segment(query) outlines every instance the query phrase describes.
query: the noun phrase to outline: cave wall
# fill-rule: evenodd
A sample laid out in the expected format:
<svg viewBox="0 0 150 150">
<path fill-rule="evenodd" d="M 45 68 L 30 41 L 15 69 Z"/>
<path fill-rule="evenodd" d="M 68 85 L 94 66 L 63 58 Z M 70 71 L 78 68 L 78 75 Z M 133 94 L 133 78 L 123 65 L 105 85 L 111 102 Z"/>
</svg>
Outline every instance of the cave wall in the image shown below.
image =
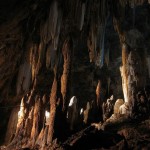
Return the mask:
<svg viewBox="0 0 150 150">
<path fill-rule="evenodd" d="M 4 16 L 0 21 L 0 95 L 0 102 L 1 106 L 13 105 L 20 105 L 21 98 L 25 96 L 30 107 L 35 107 L 39 97 L 43 110 L 50 105 L 54 110 L 54 117 L 51 123 L 51 129 L 48 130 L 44 128 L 42 131 L 49 132 L 49 135 L 54 126 L 57 104 L 58 102 L 64 115 L 65 115 L 70 97 L 75 95 L 78 100 L 78 104 L 79 108 L 84 107 L 85 109 L 87 101 L 96 100 L 96 88 L 99 80 L 102 80 L 102 86 L 105 92 L 104 99 L 105 100 L 113 93 L 116 99 L 123 98 L 122 83 L 119 67 L 122 65 L 121 53 L 122 42 L 125 42 L 130 48 L 130 50 L 135 49 L 142 58 L 141 66 L 146 66 L 144 60 L 146 55 L 149 55 L 150 41 L 149 37 L 150 31 L 150 7 L 147 3 L 141 6 L 137 6 L 132 8 L 129 5 L 124 8 L 124 6 L 116 6 L 115 3 L 111 3 L 111 9 L 115 9 L 112 15 L 108 15 L 107 9 L 97 15 L 103 2 L 106 7 L 110 5 L 103 1 L 101 3 L 95 0 L 92 5 L 92 1 L 72 1 L 72 3 L 66 0 L 65 2 L 59 1 L 50 2 L 45 0 L 46 1 L 29 1 L 22 3 L 18 1 L 12 1 L 12 6 L 10 7 L 7 2 L 3 2 L 2 8 L 6 7 L 11 11 L 16 10 L 12 13 L 7 13 L 3 8 L 1 11 Z M 149 78 L 145 78 L 148 73 L 147 67 L 143 68 L 141 75 L 143 79 L 142 84 L 138 87 L 140 88 L 149 82 Z M 42 119 L 32 117 L 34 125 L 38 119 L 40 128 L 36 133 L 36 139 L 40 132 Z M 121 25 L 121 29 L 117 32 L 114 21 L 114 16 Z M 28 112 L 25 117 L 26 120 L 32 108 L 27 108 Z M 6 113 L 6 118 L 8 118 L 10 114 L 2 110 L 2 113 Z M 46 94 L 46 98 L 45 102 L 41 101 Z M 6 121 L 1 128 L 3 128 L 7 123 Z M 120 12 L 118 7 L 123 8 Z M 32 140 L 35 136 L 33 134 L 31 138 Z M 66 42 L 69 37 L 70 42 Z M 125 9 L 125 13 L 121 11 Z M 39 107 L 35 111 L 36 114 Z M 53 137 L 49 137 L 51 141 Z"/>
</svg>

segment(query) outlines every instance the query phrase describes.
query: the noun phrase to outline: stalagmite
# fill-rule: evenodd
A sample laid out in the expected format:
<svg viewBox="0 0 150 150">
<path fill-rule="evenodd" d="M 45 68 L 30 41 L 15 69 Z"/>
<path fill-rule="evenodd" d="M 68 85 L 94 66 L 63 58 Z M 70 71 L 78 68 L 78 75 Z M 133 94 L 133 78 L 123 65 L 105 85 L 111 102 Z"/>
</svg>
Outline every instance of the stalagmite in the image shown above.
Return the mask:
<svg viewBox="0 0 150 150">
<path fill-rule="evenodd" d="M 129 84 L 132 82 L 136 82 L 136 86 L 137 85 L 139 81 L 137 80 L 139 80 L 137 75 L 140 74 L 141 70 L 140 65 L 140 59 L 136 53 L 137 52 L 132 51 L 129 53 L 128 60 L 128 71 L 130 75 L 130 79 L 131 77 Z"/>
<path fill-rule="evenodd" d="M 18 113 L 18 118 L 17 129 L 19 127 L 23 120 L 25 115 L 25 109 L 24 102 L 25 104 L 24 98 L 22 98 L 20 106 L 20 109 Z"/>
<path fill-rule="evenodd" d="M 55 71 L 55 76 L 53 82 L 52 89 L 51 87 L 50 102 L 50 116 L 51 116 L 49 120 L 49 125 L 47 139 L 47 144 L 50 144 L 52 142 L 55 129 L 54 131 L 54 125 L 56 113 L 56 106 L 57 98 L 57 94 L 58 90 L 57 92 L 58 88 L 57 90 L 58 86 L 58 82 L 56 78 L 56 73 Z"/>
<path fill-rule="evenodd" d="M 130 110 L 128 102 L 126 102 L 120 106 L 119 110 L 119 114 L 126 115 L 128 116 L 130 114 Z"/>
<path fill-rule="evenodd" d="M 80 113 L 80 115 L 82 115 L 84 110 L 82 109 L 84 108 L 81 108 Z"/>
<path fill-rule="evenodd" d="M 86 109 L 85 111 L 84 109 L 84 119 L 83 121 L 86 125 L 88 123 L 89 113 L 91 107 L 90 106 L 90 102 L 87 102 Z"/>
<path fill-rule="evenodd" d="M 77 100 L 76 96 L 73 96 L 70 100 L 68 107 L 68 121 L 70 126 L 70 130 L 74 130 L 76 123 L 77 125 L 78 113 L 77 104 Z"/>
<path fill-rule="evenodd" d="M 114 106 L 114 114 L 118 114 L 119 112 L 119 110 L 120 106 L 124 104 L 124 101 L 121 99 L 117 99 Z"/>
<path fill-rule="evenodd" d="M 6 145 L 10 143 L 13 139 L 14 138 L 17 126 L 18 119 L 18 115 L 19 107 L 15 107 L 17 108 L 13 108 L 13 111 L 12 109 L 11 113 L 7 127 L 7 130 L 5 138 L 5 143 Z"/>
<path fill-rule="evenodd" d="M 47 111 L 45 111 L 46 122 L 45 125 L 49 125 L 50 115 L 51 114 Z"/>
<path fill-rule="evenodd" d="M 127 62 L 128 54 L 127 46 L 124 44 L 122 46 L 122 62 L 123 66 L 121 67 L 120 68 L 122 79 L 122 85 L 124 97 L 124 101 L 126 102 L 130 101 L 128 99 L 128 83 L 127 79 L 128 81 L 127 77 L 128 79 L 127 74 L 127 70 L 126 66 Z"/>
<path fill-rule="evenodd" d="M 35 100 L 35 103 L 33 117 L 33 123 L 31 133 L 31 142 L 33 147 L 35 143 L 39 134 L 40 126 L 39 128 L 40 118 L 40 114 L 41 116 L 40 111 L 41 111 L 40 108 L 41 110 L 41 105 L 40 98 L 37 96 Z"/>
<path fill-rule="evenodd" d="M 30 144 L 30 141 L 28 141 L 30 138 L 31 133 L 33 124 L 34 110 L 34 108 L 32 107 L 28 110 L 25 111 L 29 111 L 27 118 L 25 122 L 25 126 L 24 127 L 25 131 L 24 132 L 24 136 Z"/>
<path fill-rule="evenodd" d="M 142 64 L 141 62 L 142 56 L 141 59 L 138 53 L 138 51 L 133 50 L 129 53 L 128 60 L 127 68 L 128 70 L 128 88 L 129 100 L 130 98 L 129 105 L 132 107 L 131 112 L 133 108 L 134 109 L 136 101 L 136 93 L 138 89 L 139 88 L 144 87 L 144 83 L 141 75 L 143 73 L 144 76 L 144 72 L 142 72 L 142 66 L 141 68 Z"/>
<path fill-rule="evenodd" d="M 41 150 L 42 150 L 46 149 L 47 141 L 47 140 L 48 126 L 44 127 L 43 127 L 37 139 L 36 144 L 37 145 L 39 146 Z"/>
<path fill-rule="evenodd" d="M 125 102 L 128 102 L 127 87 L 126 80 L 124 72 L 124 70 L 123 65 L 121 68 L 120 66 L 120 70 L 122 79 L 122 86 L 124 97 Z"/>
<path fill-rule="evenodd" d="M 26 115 L 26 109 L 25 105 L 26 97 L 23 97 L 21 101 L 19 113 L 18 111 L 18 115 L 17 126 L 14 138 L 10 144 L 8 145 L 8 149 L 15 149 L 14 147 L 22 146 L 21 145 L 25 142 L 22 140 L 25 140 L 23 139 L 27 137 L 24 137 L 25 133 L 24 135 L 25 131 L 24 126 L 26 119 L 25 121 Z"/>
</svg>

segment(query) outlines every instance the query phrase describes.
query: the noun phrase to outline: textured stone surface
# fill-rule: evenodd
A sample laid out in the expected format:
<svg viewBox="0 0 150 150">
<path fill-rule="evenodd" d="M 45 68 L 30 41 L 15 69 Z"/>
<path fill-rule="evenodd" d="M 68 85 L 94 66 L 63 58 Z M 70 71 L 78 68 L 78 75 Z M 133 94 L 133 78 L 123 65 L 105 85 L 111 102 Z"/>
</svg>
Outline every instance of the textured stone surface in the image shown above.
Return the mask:
<svg viewBox="0 0 150 150">
<path fill-rule="evenodd" d="M 46 103 L 48 108 L 51 103 L 51 112 L 54 108 L 54 118 L 50 120 L 52 126 L 50 131 L 44 130 L 41 134 L 53 131 L 53 129 L 55 118 L 56 104 L 60 102 L 60 112 L 62 113 L 61 103 L 65 103 L 66 107 L 69 99 L 75 95 L 79 101 L 78 104 L 79 108 L 83 107 L 85 109 L 87 101 L 96 100 L 96 93 L 95 93 L 98 80 L 102 80 L 102 88 L 106 91 L 106 95 L 105 99 L 114 94 L 115 99 L 123 98 L 120 72 L 119 68 L 122 63 L 121 60 L 121 43 L 125 40 L 129 47 L 129 51 L 136 48 L 142 58 L 146 57 L 144 56 L 150 53 L 150 7 L 147 3 L 142 6 L 138 5 L 137 7 L 132 9 L 121 0 L 118 2 L 112 0 L 110 4 L 107 0 L 97 1 L 87 1 L 86 6 L 85 5 L 85 1 L 67 0 L 54 2 L 46 0 L 33 1 L 29 0 L 22 2 L 18 0 L 4 1 L 4 0 L 0 2 L 0 83 L 0 102 L 1 106 L 16 105 L 20 105 L 21 98 L 26 95 L 27 97 L 27 103 L 34 107 L 36 95 L 40 97 L 40 103 L 44 94 L 47 98 Z M 6 109 L 4 110 L 0 110 L 0 126 L 0 132 L 5 128 L 11 109 Z M 69 53 L 65 54 L 65 60 L 63 57 L 62 48 L 67 36 L 71 38 L 72 42 L 71 46 L 72 50 L 72 56 L 68 57 Z M 35 117 L 34 126 L 36 135 L 31 136 L 37 138 L 40 133 L 36 127 L 36 120 L 40 120 Z M 69 69 L 63 70 L 63 64 L 71 60 Z M 62 74 L 66 77 L 63 86 L 60 81 Z M 24 126 L 27 129 L 28 117 L 25 117 Z M 112 15 L 107 22 L 108 8 Z M 120 33 L 115 31 L 118 24 L 120 25 Z M 30 137 L 29 131 L 26 129 L 24 135 L 28 135 Z M 143 67 L 144 71 L 141 75 L 146 75 L 146 68 Z M 53 88 L 52 84 L 54 81 L 58 83 Z M 27 113 L 28 115 L 30 110 L 26 105 Z M 25 136 L 21 142 L 25 142 L 27 139 Z M 136 1 L 136 5 L 144 1 Z M 22 68 L 26 62 L 28 67 Z M 97 66 L 100 62 L 103 67 Z M 63 91 L 59 90 L 64 86 Z M 68 73 L 70 73 L 70 77 L 67 77 Z M 147 78 L 147 83 L 149 82 L 149 78 Z M 116 19 L 117 25 L 115 25 L 115 20 Z M 141 63 L 145 66 L 145 62 Z M 46 106 L 41 106 L 45 109 Z M 103 59 L 103 53 L 105 54 Z M 69 82 L 69 88 L 67 87 Z"/>
</svg>

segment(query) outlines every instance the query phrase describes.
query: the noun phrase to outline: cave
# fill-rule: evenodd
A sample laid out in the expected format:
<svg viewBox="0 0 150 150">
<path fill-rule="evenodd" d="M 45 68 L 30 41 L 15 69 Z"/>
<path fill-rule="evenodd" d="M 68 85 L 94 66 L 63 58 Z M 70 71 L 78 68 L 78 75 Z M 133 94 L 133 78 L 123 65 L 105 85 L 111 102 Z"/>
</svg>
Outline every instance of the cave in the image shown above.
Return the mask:
<svg viewBox="0 0 150 150">
<path fill-rule="evenodd" d="M 24 1 L 16 0 L 1 0 L 0 3 L 0 150 L 68 150 L 93 150 L 103 149 L 121 150 L 142 149 L 146 150 L 150 149 L 150 45 L 150 0 L 28 0 Z"/>
</svg>

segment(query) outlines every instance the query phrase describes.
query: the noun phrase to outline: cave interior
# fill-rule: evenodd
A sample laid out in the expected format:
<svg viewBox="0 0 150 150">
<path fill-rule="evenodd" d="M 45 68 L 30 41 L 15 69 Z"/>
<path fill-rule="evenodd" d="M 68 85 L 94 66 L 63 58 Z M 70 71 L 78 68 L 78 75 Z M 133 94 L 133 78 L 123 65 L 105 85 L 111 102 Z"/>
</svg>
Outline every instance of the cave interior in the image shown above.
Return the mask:
<svg viewBox="0 0 150 150">
<path fill-rule="evenodd" d="M 1 0 L 0 3 L 0 150 L 18 150 L 29 149 L 33 150 L 66 149 L 84 150 L 97 149 L 128 150 L 126 149 L 146 150 L 150 149 L 150 45 L 150 0 L 28 0 L 24 1 L 16 0 Z"/>
</svg>

